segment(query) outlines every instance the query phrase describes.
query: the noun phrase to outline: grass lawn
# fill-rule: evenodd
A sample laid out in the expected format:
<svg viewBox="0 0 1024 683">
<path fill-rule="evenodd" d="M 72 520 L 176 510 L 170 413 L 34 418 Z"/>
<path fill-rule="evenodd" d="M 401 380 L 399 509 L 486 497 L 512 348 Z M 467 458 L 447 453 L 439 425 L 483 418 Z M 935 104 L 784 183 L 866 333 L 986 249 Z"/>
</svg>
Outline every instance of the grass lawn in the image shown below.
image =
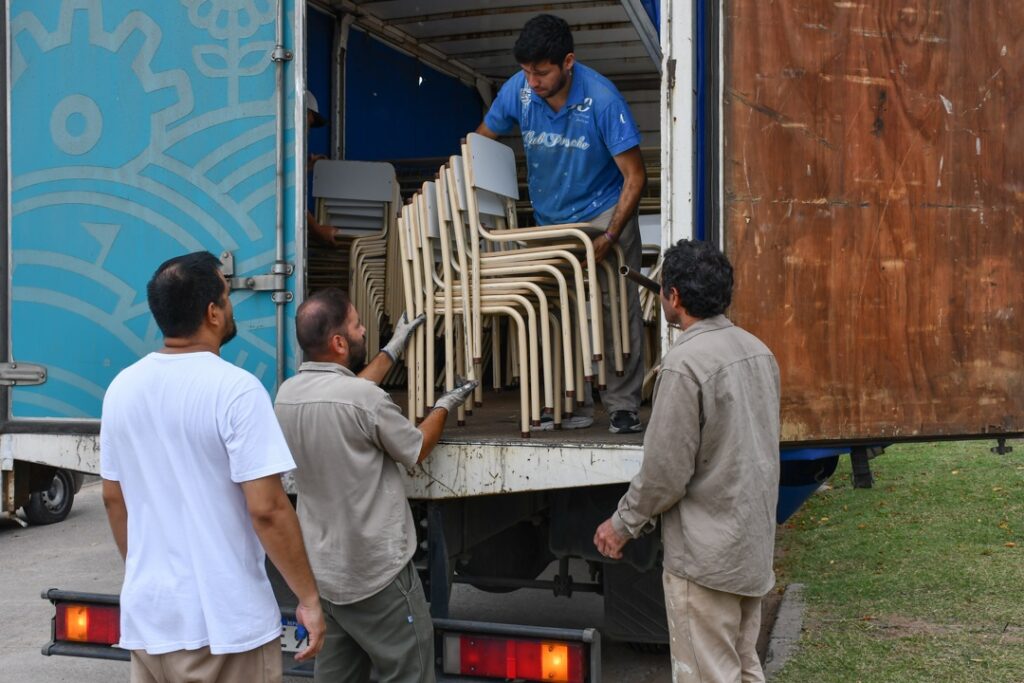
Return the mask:
<svg viewBox="0 0 1024 683">
<path fill-rule="evenodd" d="M 1024 442 L 1011 441 L 1014 451 L 1006 456 L 990 453 L 993 441 L 898 445 L 870 462 L 875 478 L 874 489 L 852 489 L 849 459 L 844 455 L 827 491 L 816 494 L 779 531 L 777 542 L 779 587 L 796 582 L 805 584 L 807 607 L 799 650 L 775 680 L 781 683 L 826 682 L 931 682 L 935 681 L 1024 682 Z"/>
</svg>

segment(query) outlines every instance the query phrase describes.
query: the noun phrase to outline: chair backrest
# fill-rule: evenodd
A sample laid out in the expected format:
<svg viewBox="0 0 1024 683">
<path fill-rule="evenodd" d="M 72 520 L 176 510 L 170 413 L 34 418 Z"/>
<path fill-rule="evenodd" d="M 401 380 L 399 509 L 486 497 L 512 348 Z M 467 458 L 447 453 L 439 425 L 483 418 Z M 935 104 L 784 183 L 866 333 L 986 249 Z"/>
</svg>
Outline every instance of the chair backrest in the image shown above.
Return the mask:
<svg viewBox="0 0 1024 683">
<path fill-rule="evenodd" d="M 425 205 L 426 223 L 424 227 L 426 234 L 433 240 L 440 238 L 440 232 L 438 210 L 438 200 L 437 196 L 436 185 L 434 181 L 428 181 L 423 183 L 421 190 Z"/>
<path fill-rule="evenodd" d="M 504 198 L 519 200 L 519 191 L 515 155 L 511 148 L 497 141 L 475 133 L 470 133 L 467 137 L 467 144 L 470 156 L 470 185 L 479 190 L 484 190 Z"/>
<path fill-rule="evenodd" d="M 454 155 L 449 158 L 449 165 L 454 175 L 454 190 L 455 190 L 458 209 L 463 212 L 468 211 L 468 206 L 466 198 L 466 187 L 464 173 L 464 166 L 462 156 Z"/>
<path fill-rule="evenodd" d="M 503 192 L 495 192 L 480 186 L 472 180 L 478 174 L 475 159 L 482 164 L 482 168 L 496 170 L 507 165 L 508 159 L 499 154 L 500 150 L 485 144 L 494 141 L 479 135 L 473 134 L 462 146 L 463 153 L 462 160 L 462 185 L 467 195 L 467 217 L 470 212 L 469 207 L 475 205 L 476 219 L 482 229 L 492 229 L 501 226 L 511 214 L 514 196 L 503 194 L 512 190 L 508 183 L 487 183 L 492 187 L 505 186 Z M 477 145 L 478 155 L 474 156 L 470 141 Z M 492 180 L 501 174 L 491 172 Z M 514 173 L 514 156 L 511 161 Z M 514 189 L 518 194 L 518 186 Z"/>
<path fill-rule="evenodd" d="M 439 170 L 444 182 L 438 184 L 439 192 L 446 191 L 446 196 L 439 194 L 439 202 L 448 201 L 448 220 L 447 224 L 451 238 L 449 244 L 453 266 L 464 276 L 468 276 L 468 250 L 472 237 L 471 233 L 472 229 L 467 219 L 467 208 L 465 202 L 465 187 L 461 180 L 464 176 L 461 156 L 452 156 L 448 164 Z"/>
<path fill-rule="evenodd" d="M 397 181 L 393 165 L 385 162 L 375 162 L 340 160 L 321 160 L 315 164 L 313 175 L 313 197 L 343 200 L 357 200 L 367 202 L 390 203 L 393 198 L 393 188 Z"/>
<path fill-rule="evenodd" d="M 436 190 L 438 217 L 442 230 L 451 220 L 451 210 L 450 201 L 447 194 L 448 190 L 447 175 L 448 164 L 446 163 L 440 167 L 436 181 Z"/>
<path fill-rule="evenodd" d="M 375 232 L 387 232 L 389 207 L 394 203 L 397 182 L 393 166 L 389 163 L 377 162 L 322 160 L 314 165 L 313 194 L 317 202 L 317 214 L 321 221 L 341 229 L 341 233 L 357 236 Z"/>
<path fill-rule="evenodd" d="M 654 214 L 640 215 L 638 218 L 638 225 L 641 237 L 641 243 L 644 245 L 658 245 L 660 250 L 662 227 L 661 214 Z"/>
</svg>

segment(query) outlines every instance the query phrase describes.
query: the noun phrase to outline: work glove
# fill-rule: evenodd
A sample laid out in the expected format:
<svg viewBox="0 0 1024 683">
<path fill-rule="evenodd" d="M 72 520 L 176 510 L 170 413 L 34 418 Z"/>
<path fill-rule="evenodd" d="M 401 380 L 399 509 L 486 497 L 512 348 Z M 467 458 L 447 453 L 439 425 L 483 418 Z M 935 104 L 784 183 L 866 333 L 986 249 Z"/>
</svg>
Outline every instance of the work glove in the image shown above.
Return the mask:
<svg viewBox="0 0 1024 683">
<path fill-rule="evenodd" d="M 434 404 L 434 408 L 443 408 L 451 412 L 463 404 L 472 395 L 474 390 L 479 384 L 479 380 L 457 380 L 455 388 L 445 393 L 436 400 Z"/>
<path fill-rule="evenodd" d="M 404 311 L 393 331 L 392 337 L 382 350 L 385 353 L 395 362 L 400 358 L 409 340 L 416 328 L 423 324 L 426 316 L 422 313 L 411 321 L 408 320 L 407 314 Z"/>
</svg>

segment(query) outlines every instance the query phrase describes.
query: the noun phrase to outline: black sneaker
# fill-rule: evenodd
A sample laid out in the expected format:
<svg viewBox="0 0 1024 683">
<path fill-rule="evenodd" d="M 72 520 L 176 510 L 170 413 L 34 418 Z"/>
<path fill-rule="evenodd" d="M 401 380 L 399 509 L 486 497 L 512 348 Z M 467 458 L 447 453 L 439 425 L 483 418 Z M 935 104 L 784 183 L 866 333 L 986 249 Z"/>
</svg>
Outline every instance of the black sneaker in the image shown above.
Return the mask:
<svg viewBox="0 0 1024 683">
<path fill-rule="evenodd" d="M 611 413 L 609 429 L 610 433 L 638 433 L 642 431 L 643 427 L 636 412 L 622 410 Z"/>
</svg>

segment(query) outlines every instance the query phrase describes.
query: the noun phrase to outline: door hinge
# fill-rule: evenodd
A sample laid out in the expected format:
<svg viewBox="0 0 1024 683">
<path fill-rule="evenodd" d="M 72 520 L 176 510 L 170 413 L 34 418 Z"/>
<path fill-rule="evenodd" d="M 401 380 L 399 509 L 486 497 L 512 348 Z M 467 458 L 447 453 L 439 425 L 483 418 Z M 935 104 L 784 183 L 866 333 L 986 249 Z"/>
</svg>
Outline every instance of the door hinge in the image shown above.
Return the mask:
<svg viewBox="0 0 1024 683">
<path fill-rule="evenodd" d="M 293 297 L 292 292 L 288 290 L 286 280 L 295 270 L 291 264 L 284 262 L 275 262 L 272 266 L 270 274 L 239 277 L 234 277 L 234 258 L 232 253 L 226 251 L 221 254 L 222 272 L 227 279 L 231 290 L 237 290 L 246 289 L 261 292 L 272 292 L 272 300 L 276 303 L 286 303 L 292 301 Z"/>
<path fill-rule="evenodd" d="M 47 379 L 47 370 L 44 366 L 30 363 L 12 361 L 0 364 L 0 385 L 7 386 L 26 386 L 39 385 L 45 383 Z"/>
</svg>

